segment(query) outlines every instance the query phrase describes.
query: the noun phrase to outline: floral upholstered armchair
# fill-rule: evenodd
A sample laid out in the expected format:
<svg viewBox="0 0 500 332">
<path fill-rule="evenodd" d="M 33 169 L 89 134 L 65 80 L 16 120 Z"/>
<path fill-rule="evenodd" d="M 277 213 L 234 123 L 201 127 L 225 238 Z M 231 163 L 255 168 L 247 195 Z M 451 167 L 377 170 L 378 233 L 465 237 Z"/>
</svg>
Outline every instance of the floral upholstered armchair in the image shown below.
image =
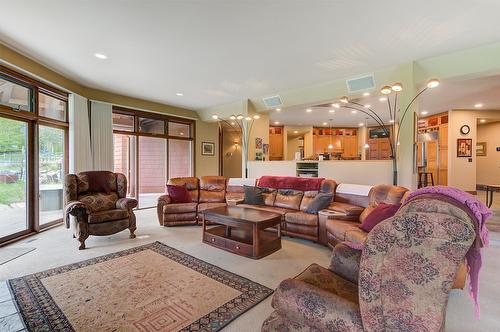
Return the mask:
<svg viewBox="0 0 500 332">
<path fill-rule="evenodd" d="M 445 316 L 449 293 L 459 266 L 476 239 L 475 221 L 469 210 L 448 201 L 430 198 L 410 200 L 396 215 L 378 224 L 369 234 L 362 252 L 351 248 L 342 243 L 335 246 L 329 270 L 314 263 L 295 278 L 284 280 L 277 289 L 272 300 L 272 305 L 275 310 L 262 326 L 263 331 L 444 331 Z"/>
<path fill-rule="evenodd" d="M 65 211 L 64 216 L 67 228 L 73 228 L 73 237 L 77 238 L 80 243 L 79 249 L 85 249 L 85 240 L 91 235 L 109 235 L 117 233 L 128 228 L 130 232 L 130 238 L 135 238 L 136 222 L 136 218 L 133 210 L 137 205 L 137 199 L 126 198 L 127 186 L 127 180 L 124 174 L 103 171 L 90 171 L 77 174 L 68 174 L 65 179 L 64 195 L 65 205 Z"/>
</svg>

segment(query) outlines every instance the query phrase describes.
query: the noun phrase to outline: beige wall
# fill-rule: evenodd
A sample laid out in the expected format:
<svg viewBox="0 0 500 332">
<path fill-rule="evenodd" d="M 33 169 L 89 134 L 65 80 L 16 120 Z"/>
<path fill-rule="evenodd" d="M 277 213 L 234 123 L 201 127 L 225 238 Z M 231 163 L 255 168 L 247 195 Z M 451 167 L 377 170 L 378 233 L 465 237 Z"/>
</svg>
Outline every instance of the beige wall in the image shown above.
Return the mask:
<svg viewBox="0 0 500 332">
<path fill-rule="evenodd" d="M 448 142 L 448 185 L 456 187 L 466 191 L 475 191 L 477 182 L 476 178 L 477 172 L 477 159 L 475 150 L 475 146 L 477 142 L 477 121 L 482 118 L 493 119 L 500 119 L 500 111 L 490 110 L 450 110 L 449 115 Z M 472 139 L 473 152 L 471 162 L 469 162 L 469 158 L 457 157 L 457 138 Z M 471 129 L 469 134 L 465 135 L 460 133 L 460 128 L 464 125 L 468 125 Z"/>
<path fill-rule="evenodd" d="M 218 162 L 219 154 L 219 149 L 218 136 L 219 126 L 217 122 L 205 122 L 198 120 L 196 123 L 196 139 L 195 156 L 196 160 L 195 165 L 195 176 L 199 177 L 207 175 L 219 175 L 219 166 Z M 202 142 L 210 142 L 215 144 L 215 156 L 206 156 L 201 154 L 201 150 Z"/>
<path fill-rule="evenodd" d="M 476 170 L 477 174 L 477 184 L 485 185 L 486 184 L 496 184 L 500 183 L 500 152 L 496 151 L 496 147 L 500 147 L 500 122 L 492 122 L 494 123 L 479 124 L 477 130 L 477 142 L 486 142 L 487 150 L 486 156 L 476 156 L 477 164 Z"/>
<path fill-rule="evenodd" d="M 269 118 L 268 114 L 259 114 L 260 119 L 254 121 L 253 125 L 249 134 L 249 143 L 248 156 L 248 160 L 255 160 L 255 151 L 256 153 L 255 144 L 255 138 L 263 138 L 263 144 L 269 144 Z M 250 113 L 250 116 L 253 116 L 253 113 Z"/>
<path fill-rule="evenodd" d="M 286 160 L 294 160 L 295 158 L 295 153 L 298 152 L 299 152 L 299 148 L 300 140 L 302 137 L 303 136 L 300 136 L 296 137 L 288 137 L 287 142 L 287 153 Z"/>
<path fill-rule="evenodd" d="M 240 132 L 236 131 L 231 131 L 225 130 L 223 137 L 223 152 L 222 156 L 223 160 L 223 176 L 230 178 L 238 178 L 242 177 L 242 148 L 241 137 Z M 235 142 L 239 143 L 236 147 Z"/>
<path fill-rule="evenodd" d="M 311 156 L 313 153 L 313 127 L 309 126 L 283 126 L 283 140 L 284 144 L 283 149 L 283 154 L 284 158 L 290 160 L 294 160 L 295 151 L 299 151 L 296 147 L 288 145 L 289 139 L 288 135 L 293 135 L 293 131 L 297 131 L 304 134 L 304 157 Z M 292 149 L 292 151 L 288 151 Z"/>
</svg>

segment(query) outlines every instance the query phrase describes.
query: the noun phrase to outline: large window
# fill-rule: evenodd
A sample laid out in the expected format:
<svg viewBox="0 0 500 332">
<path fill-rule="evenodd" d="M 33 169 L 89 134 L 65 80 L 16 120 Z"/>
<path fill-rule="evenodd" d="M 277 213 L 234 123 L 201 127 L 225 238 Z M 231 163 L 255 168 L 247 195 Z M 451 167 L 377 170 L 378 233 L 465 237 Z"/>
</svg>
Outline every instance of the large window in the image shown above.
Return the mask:
<svg viewBox="0 0 500 332">
<path fill-rule="evenodd" d="M 0 243 L 49 226 L 62 220 L 63 212 L 63 180 L 67 170 L 67 94 L 0 65 L 0 215 L 5 217 L 0 219 Z"/>
<path fill-rule="evenodd" d="M 157 198 L 165 192 L 165 185 L 169 178 L 193 176 L 194 153 L 193 148 L 194 134 L 194 121 L 156 114 L 126 109 L 114 106 L 113 113 L 114 147 L 114 170 L 127 176 L 129 188 L 128 196 L 137 198 L 139 202 L 139 208 L 147 208 L 156 206 Z"/>
</svg>

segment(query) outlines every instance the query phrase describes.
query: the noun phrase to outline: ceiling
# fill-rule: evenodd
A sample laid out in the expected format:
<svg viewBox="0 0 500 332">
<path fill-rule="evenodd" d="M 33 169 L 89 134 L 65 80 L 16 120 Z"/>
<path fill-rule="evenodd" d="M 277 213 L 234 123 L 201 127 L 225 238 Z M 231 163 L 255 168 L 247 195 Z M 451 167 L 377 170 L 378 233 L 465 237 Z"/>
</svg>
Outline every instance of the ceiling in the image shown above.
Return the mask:
<svg viewBox="0 0 500 332">
<path fill-rule="evenodd" d="M 500 110 L 500 75 L 456 81 L 443 81 L 438 88 L 428 90 L 418 99 L 418 111 L 421 116 L 426 116 L 439 113 L 453 109 L 475 109 L 475 104 L 482 104 L 481 110 Z M 331 107 L 331 103 L 337 103 L 342 106 L 336 99 L 329 102 L 323 102 L 319 104 L 302 105 L 284 108 L 279 112 L 274 111 L 270 113 L 271 124 L 288 125 L 327 126 L 342 126 L 355 127 L 367 122 L 369 126 L 376 125 L 375 121 L 362 112 L 358 111 L 353 114 L 351 109 Z M 368 106 L 387 124 L 390 119 L 387 100 L 379 101 L 383 96 L 375 91 L 369 96 L 356 99 L 357 103 Z M 392 104 L 394 96 L 390 94 Z M 312 112 L 307 112 L 308 108 Z M 364 108 L 355 106 L 360 109 Z M 420 113 L 427 112 L 427 114 Z"/>
<path fill-rule="evenodd" d="M 208 1 L 186 0 L 181 1 L 97 0 L 80 1 L 72 0 L 1 0 L 0 41 L 31 57 L 81 84 L 112 92 L 198 110 L 247 98 L 257 97 L 368 72 L 379 68 L 489 43 L 500 41 L 500 2 L 496 0 L 445 0 L 429 2 L 407 0 L 403 1 L 322 0 L 300 1 L 276 0 L 268 1 L 224 0 Z M 94 57 L 95 52 L 107 55 L 109 59 L 101 60 Z"/>
</svg>

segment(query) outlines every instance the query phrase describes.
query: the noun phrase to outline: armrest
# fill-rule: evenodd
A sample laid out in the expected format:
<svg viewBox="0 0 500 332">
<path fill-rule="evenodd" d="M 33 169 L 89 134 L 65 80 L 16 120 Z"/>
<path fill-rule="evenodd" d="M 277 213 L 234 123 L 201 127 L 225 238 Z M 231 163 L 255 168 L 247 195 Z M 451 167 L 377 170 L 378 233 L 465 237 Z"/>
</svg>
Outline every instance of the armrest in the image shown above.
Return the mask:
<svg viewBox="0 0 500 332">
<path fill-rule="evenodd" d="M 70 228 L 69 221 L 69 216 L 71 215 L 77 218 L 78 221 L 84 221 L 90 212 L 88 206 L 84 203 L 80 201 L 71 201 L 66 204 L 64 213 L 64 217 L 66 226 L 66 228 Z"/>
<path fill-rule="evenodd" d="M 332 210 L 343 214 L 346 216 L 359 217 L 364 210 L 364 208 L 363 207 L 347 203 L 337 202 L 333 202 L 329 205 L 328 210 Z"/>
<path fill-rule="evenodd" d="M 138 203 L 139 202 L 135 199 L 131 198 L 120 198 L 116 203 L 116 208 L 119 209 L 127 210 L 131 210 L 136 207 L 137 207 Z"/>
<path fill-rule="evenodd" d="M 343 321 L 345 330 L 348 331 L 363 331 L 360 310 L 358 304 L 351 302 L 333 293 L 314 286 L 305 282 L 293 279 L 286 279 L 280 284 L 275 293 L 272 300 L 272 306 L 279 314 L 293 321 L 299 322 L 316 329 L 320 331 L 328 331 L 337 330 L 331 324 L 336 321 Z"/>
<path fill-rule="evenodd" d="M 171 199 L 169 195 L 167 194 L 165 194 L 158 197 L 157 203 L 160 204 L 169 204 L 171 203 Z"/>
<path fill-rule="evenodd" d="M 358 283 L 359 273 L 360 267 L 360 263 L 362 251 L 351 248 L 343 243 L 339 243 L 334 247 L 332 254 L 329 270 L 356 284 Z"/>
</svg>

